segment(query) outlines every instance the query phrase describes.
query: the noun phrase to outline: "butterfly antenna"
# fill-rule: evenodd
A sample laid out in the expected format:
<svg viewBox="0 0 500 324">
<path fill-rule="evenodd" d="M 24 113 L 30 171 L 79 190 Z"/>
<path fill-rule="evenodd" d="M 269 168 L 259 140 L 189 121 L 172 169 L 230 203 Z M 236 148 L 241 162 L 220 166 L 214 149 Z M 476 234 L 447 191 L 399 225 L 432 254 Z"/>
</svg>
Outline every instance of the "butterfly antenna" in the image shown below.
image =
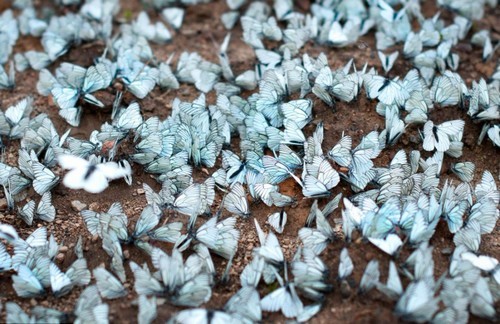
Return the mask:
<svg viewBox="0 0 500 324">
<path fill-rule="evenodd" d="M 191 215 L 189 220 L 188 223 L 187 227 L 189 231 L 193 229 L 197 219 L 197 215 L 193 214 L 194 215 Z"/>
<path fill-rule="evenodd" d="M 231 255 L 230 259 L 229 259 L 224 272 L 221 278 L 221 283 L 226 284 L 229 282 L 229 277 L 230 279 L 229 272 L 232 266 L 233 262 L 234 255 L 235 254 Z"/>
<path fill-rule="evenodd" d="M 222 214 L 223 209 L 224 205 L 224 202 L 227 195 L 227 191 L 222 198 L 221 201 L 220 205 L 217 211 L 214 216 L 218 221 L 219 218 Z"/>
<path fill-rule="evenodd" d="M 5 160 L 5 154 L 6 148 L 4 144 L 3 143 L 2 139 L 0 137 L 0 156 L 1 154 L 0 161 L 3 163 Z"/>
<path fill-rule="evenodd" d="M 134 82 L 139 76 L 148 65 L 152 62 L 153 58 L 150 58 L 149 60 L 145 62 L 139 71 L 135 76 L 133 80 L 130 82 Z"/>
<path fill-rule="evenodd" d="M 220 53 L 220 45 L 215 39 L 213 33 L 210 33 L 209 35 L 212 42 L 212 44 L 217 52 L 218 53 Z"/>
</svg>

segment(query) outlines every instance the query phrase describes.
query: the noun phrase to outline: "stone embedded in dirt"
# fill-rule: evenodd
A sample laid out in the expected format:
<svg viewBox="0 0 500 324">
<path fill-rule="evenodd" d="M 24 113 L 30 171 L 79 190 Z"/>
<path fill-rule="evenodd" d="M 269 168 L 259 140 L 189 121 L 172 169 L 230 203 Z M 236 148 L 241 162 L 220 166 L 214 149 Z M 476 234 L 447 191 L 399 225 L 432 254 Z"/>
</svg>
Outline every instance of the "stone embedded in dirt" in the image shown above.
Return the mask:
<svg viewBox="0 0 500 324">
<path fill-rule="evenodd" d="M 349 284 L 346 280 L 342 280 L 341 282 L 340 289 L 341 294 L 343 298 L 347 298 L 350 297 L 351 293 L 351 288 Z"/>
<path fill-rule="evenodd" d="M 140 188 L 138 189 L 137 190 L 137 194 L 142 195 L 145 193 L 144 189 Z"/>
<path fill-rule="evenodd" d="M 60 252 L 64 253 L 68 251 L 68 246 L 61 246 L 59 249 Z"/>
<path fill-rule="evenodd" d="M 66 256 L 62 253 L 58 253 L 60 254 L 57 254 L 56 259 L 59 261 L 63 261 L 65 257 Z"/>
<path fill-rule="evenodd" d="M 5 198 L 1 198 L 0 201 L 0 209 L 6 209 L 7 207 L 7 202 Z"/>
<path fill-rule="evenodd" d="M 452 249 L 450 248 L 443 248 L 442 250 L 441 248 L 441 253 L 444 255 L 451 255 L 452 253 Z"/>
<path fill-rule="evenodd" d="M 87 204 L 85 204 L 77 200 L 75 200 L 71 202 L 71 206 L 72 206 L 74 210 L 80 212 L 86 208 L 87 208 Z"/>
</svg>

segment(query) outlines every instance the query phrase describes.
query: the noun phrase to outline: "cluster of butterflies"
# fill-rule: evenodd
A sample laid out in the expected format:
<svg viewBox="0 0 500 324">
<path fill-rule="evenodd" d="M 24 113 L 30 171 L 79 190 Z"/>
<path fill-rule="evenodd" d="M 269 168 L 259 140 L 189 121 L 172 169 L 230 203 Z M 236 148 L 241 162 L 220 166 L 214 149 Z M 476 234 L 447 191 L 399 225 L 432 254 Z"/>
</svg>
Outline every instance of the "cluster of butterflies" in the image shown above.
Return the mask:
<svg viewBox="0 0 500 324">
<path fill-rule="evenodd" d="M 84 189 L 90 192 L 97 193 L 102 191 L 108 186 L 108 182 L 123 177 L 129 185 L 133 182 L 131 176 L 132 170 L 128 161 L 122 159 L 117 162 L 90 154 L 94 149 L 103 144 L 96 139 L 95 147 L 92 142 L 86 143 L 69 136 L 70 130 L 59 136 L 50 118 L 44 113 L 38 114 L 34 119 L 29 118 L 33 109 L 31 97 L 27 97 L 0 114 L 0 122 L 1 134 L 11 140 L 20 139 L 20 146 L 18 153 L 18 166 L 12 166 L 0 161 L 0 180 L 9 209 L 14 209 L 17 203 L 30 198 L 23 206 L 18 206 L 18 214 L 27 224 L 31 226 L 35 218 L 52 223 L 57 213 L 52 203 L 51 190 L 61 181 L 55 168 L 59 164 L 62 168 L 72 170 L 65 175 L 63 182 L 67 187 L 74 189 Z M 29 195 L 31 186 L 35 193 L 41 196 L 38 205 Z M 80 158 L 77 154 L 83 148 L 88 151 L 87 159 Z"/>
<path fill-rule="evenodd" d="M 419 1 L 316 1 L 306 14 L 296 11 L 291 0 L 275 0 L 273 6 L 261 1 L 227 0 L 228 11 L 221 16 L 223 26 L 230 31 L 240 20 L 243 40 L 253 50 L 257 61 L 253 69 L 234 74 L 228 53 L 232 34 L 225 36 L 218 49 L 218 63 L 211 62 L 194 52 L 182 52 L 173 68 L 173 56 L 159 63 L 149 43 L 166 44 L 182 26 L 185 9 L 174 5 L 193 5 L 202 1 L 143 0 L 157 11 L 162 21 L 153 22 L 145 11 L 132 20 L 117 17 L 121 5 L 115 0 L 56 0 L 55 4 L 79 9 L 78 13 L 37 12 L 31 0 L 14 0 L 15 11 L 7 9 L 0 16 L 0 90 L 15 90 L 15 73 L 31 68 L 40 71 L 36 87 L 40 95 L 52 97 L 61 117 L 72 127 L 79 127 L 83 112 L 108 108 L 103 95 L 118 81 L 136 98 L 144 100 L 155 87 L 177 90 L 181 84 L 191 84 L 202 93 L 192 103 L 174 99 L 170 116 L 163 120 L 155 115 L 144 120 L 139 102 L 122 103 L 123 92 L 115 93 L 110 120 L 83 139 L 70 136 L 71 129 L 60 135 L 47 115 L 41 112 L 32 118 L 33 98 L 26 98 L 0 112 L 0 137 L 20 141 L 17 166 L 0 161 L 0 181 L 9 207 L 30 227 L 39 221 L 52 222 L 56 216 L 51 190 L 61 181 L 69 189 L 100 193 L 114 180 L 122 178 L 132 185 L 132 162 L 140 165 L 162 185 L 159 192 L 143 183 L 147 204 L 132 227 L 120 203 L 113 203 L 107 211 L 82 210 L 81 216 L 90 234 L 97 235 L 110 258 L 109 271 L 100 266 L 89 272 L 80 240 L 75 245 L 76 260 L 63 272 L 53 261 L 60 247 L 42 226 L 23 241 L 11 225 L 0 224 L 0 236 L 12 249 L 0 242 L 0 272 L 12 271 L 13 287 L 19 297 L 36 298 L 51 292 L 58 298 L 67 294 L 76 286 L 86 286 L 71 313 L 37 306 L 28 314 L 12 301 L 6 304 L 7 322 L 107 322 L 109 307 L 101 300 L 126 297 L 126 262 L 133 272 L 140 324 L 155 320 L 158 297 L 175 305 L 195 308 L 182 311 L 170 318 L 171 324 L 204 321 L 247 323 L 262 321 L 262 312 L 279 312 L 302 323 L 318 313 L 334 284 L 328 281 L 328 268 L 321 256 L 333 240 L 342 237 L 348 242 L 359 236 L 395 259 L 405 244 L 416 250 L 400 267 L 391 260 L 387 283 L 380 283 L 379 261 L 371 260 L 357 286 L 360 294 L 376 289 L 395 303 L 395 313 L 406 321 L 466 322 L 470 314 L 495 320 L 495 304 L 500 298 L 500 267 L 496 258 L 480 254 L 481 236 L 494 231 L 499 215 L 500 194 L 493 174 L 485 170 L 480 181 L 473 185 L 475 165 L 468 161 L 452 163 L 449 169 L 462 182 L 440 181 L 446 156 L 457 159 L 463 155 L 464 121 L 459 119 L 436 124 L 429 118 L 434 106 L 460 106 L 474 121 L 483 123 L 478 144 L 488 137 L 495 146 L 500 146 L 500 65 L 488 80 L 473 81 L 470 89 L 457 72 L 460 57 L 452 48 L 468 37 L 473 21 L 481 19 L 487 6 L 496 7 L 496 1 L 438 1 L 438 5 L 457 14 L 448 26 L 439 13 L 428 19 L 421 13 Z M 352 102 L 364 92 L 369 99 L 377 100 L 376 112 L 385 119 L 385 129 L 367 133 L 355 148 L 351 136 L 343 134 L 335 145 L 324 152 L 325 126 L 313 116 L 313 95 L 334 109 L 337 101 Z M 272 208 L 266 234 L 254 218 L 259 243 L 240 276 L 241 287 L 220 310 L 196 309 L 210 299 L 215 285 L 228 280 L 240 236 L 236 220 L 251 217 L 251 203 L 259 201 Z M 325 54 L 314 57 L 300 51 L 310 41 L 336 47 L 351 45 L 374 29 L 379 59 L 386 76 L 399 58 L 399 52 L 383 53 L 394 45 L 403 44 L 402 56 L 415 66 L 402 77 L 380 76 L 375 68 L 357 69 L 352 58 L 343 68 L 332 69 Z M 287 261 L 276 234 L 282 234 L 297 198 L 280 192 L 280 185 L 290 177 L 300 187 L 304 198 L 314 199 L 305 226 L 297 232 L 301 242 L 292 259 Z M 435 280 L 430 241 L 441 218 L 446 222 L 456 246 L 448 273 Z M 64 61 L 53 70 L 50 66 L 74 46 L 103 39 L 107 48 L 88 68 Z M 425 159 L 418 150 L 397 152 L 387 166 L 374 165 L 384 149 L 397 143 L 407 130 L 418 128 L 423 150 L 433 155 Z M 354 288 L 353 263 L 346 248 L 341 250 L 338 277 L 342 292 Z M 469 38 L 472 44 L 483 49 L 482 60 L 490 60 L 497 47 L 488 30 L 479 30 Z M 43 50 L 11 54 L 20 35 L 40 37 Z M 132 244 L 149 255 L 154 269 L 125 259 L 122 246 Z M 193 181 L 193 168 L 217 168 L 202 182 Z M 329 221 L 342 202 L 342 236 Z M 354 195 L 329 197 L 341 181 L 349 185 Z M 216 255 L 228 261 L 224 272 L 218 275 L 211 256 Z M 123 160 L 120 150 L 123 143 L 133 143 L 134 151 Z M 261 297 L 261 282 L 278 287 Z M 217 212 L 212 216 L 217 190 L 223 197 Z M 174 244 L 170 254 L 160 248 L 156 241 Z M 205 93 L 216 91 L 216 102 L 208 105 Z M 185 221 L 168 222 L 172 213 L 185 216 Z M 239 138 L 239 155 L 231 150 L 234 136 Z M 307 137 L 305 128 L 313 123 L 316 129 Z M 411 280 L 405 290 L 400 274 Z M 247 98 L 239 95 L 244 91 L 253 91 Z M 321 199 L 330 199 L 320 210 Z M 31 188 L 41 198 L 33 199 Z M 223 208 L 232 215 L 224 218 Z"/>
</svg>

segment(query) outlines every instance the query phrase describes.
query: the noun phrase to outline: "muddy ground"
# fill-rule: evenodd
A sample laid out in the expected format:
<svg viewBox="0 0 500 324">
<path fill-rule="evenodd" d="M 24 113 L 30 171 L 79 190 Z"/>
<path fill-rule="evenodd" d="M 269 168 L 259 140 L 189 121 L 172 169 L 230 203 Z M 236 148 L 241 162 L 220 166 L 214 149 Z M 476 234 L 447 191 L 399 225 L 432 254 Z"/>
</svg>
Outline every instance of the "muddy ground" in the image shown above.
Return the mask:
<svg viewBox="0 0 500 324">
<path fill-rule="evenodd" d="M 68 250 L 57 257 L 57 263 L 65 270 L 76 258 L 72 250 L 79 235 L 84 237 L 85 254 L 90 270 L 103 263 L 109 265 L 110 259 L 102 249 L 100 240 L 92 239 L 77 211 L 72 208 L 71 202 L 78 200 L 97 211 L 105 211 L 115 201 L 121 202 L 132 224 L 138 217 L 147 200 L 141 192 L 143 181 L 159 191 L 160 186 L 150 175 L 143 172 L 137 164 L 134 168 L 134 181 L 131 187 L 120 181 L 114 182 L 103 194 L 97 195 L 67 189 L 60 183 L 53 191 L 53 198 L 57 211 L 56 221 L 52 223 L 37 222 L 31 229 L 12 212 L 6 211 L 6 204 L 0 204 L 0 222 L 11 223 L 25 238 L 37 226 L 46 226 Z M 340 251 L 346 244 L 340 239 L 330 245 L 321 257 L 331 269 L 330 280 L 335 289 L 328 294 L 322 310 L 312 321 L 320 323 L 343 322 L 394 322 L 398 320 L 393 313 L 394 304 L 374 290 L 365 296 L 357 296 L 354 288 L 350 298 L 342 298 L 336 278 Z M 227 32 L 220 22 L 220 15 L 228 10 L 224 0 L 187 8 L 184 23 L 180 31 L 174 34 L 173 43 L 166 45 L 152 45 L 156 56 L 161 62 L 175 52 L 174 65 L 182 51 L 197 51 L 203 58 L 218 63 L 216 42 L 220 44 Z M 325 126 L 324 150 L 328 150 L 340 139 L 342 132 L 352 136 L 356 145 L 364 134 L 384 128 L 384 119 L 375 112 L 376 101 L 368 101 L 362 92 L 357 101 L 347 104 L 338 102 L 336 112 L 312 95 L 308 96 L 314 100 L 314 121 L 304 130 L 308 136 L 314 129 L 316 123 L 322 120 Z M 431 119 L 436 123 L 459 118 L 465 119 L 464 154 L 459 161 L 473 161 L 476 165 L 476 180 L 480 179 L 483 170 L 490 170 L 497 179 L 500 172 L 499 150 L 487 139 L 480 146 L 475 143 L 482 127 L 473 123 L 463 110 L 456 107 L 436 108 L 431 111 Z M 239 219 L 237 227 L 242 231 L 239 244 L 228 284 L 216 284 L 211 300 L 203 307 L 218 309 L 239 289 L 239 274 L 251 258 L 252 250 L 258 243 L 252 220 Z M 36 111 L 48 113 L 60 133 L 69 127 L 57 114 L 58 110 L 50 98 L 38 95 L 36 91 L 38 72 L 30 70 L 16 74 L 16 89 L 12 92 L 0 91 L 0 106 L 3 110 L 28 95 L 33 96 Z M 374 33 L 372 32 L 351 46 L 340 49 L 317 46 L 310 43 L 300 51 L 314 56 L 325 51 L 332 68 L 342 67 L 352 56 L 359 68 L 366 62 L 382 70 L 376 53 Z M 305 222 L 312 200 L 302 199 L 300 187 L 291 179 L 281 184 L 281 192 L 298 197 L 298 204 L 287 209 L 288 223 L 283 234 L 278 236 L 289 261 L 299 242 L 297 233 Z M 0 277 L 0 302 L 15 301 L 27 310 L 32 306 L 40 305 L 70 312 L 82 289 L 76 288 L 61 300 L 52 296 L 42 299 L 19 299 L 12 288 L 11 273 L 2 273 Z M 464 41 L 453 49 L 461 55 L 459 72 L 469 86 L 472 80 L 489 77 L 495 68 L 498 54 L 486 63 L 481 60 L 481 50 Z M 162 91 L 157 88 L 139 103 L 146 118 L 153 115 L 164 118 L 170 114 L 172 100 L 176 97 L 189 102 L 199 95 L 193 86 L 182 85 L 179 90 Z M 110 119 L 111 104 L 119 84 L 99 93 L 107 108 L 102 111 L 85 105 L 80 128 L 72 129 L 71 136 L 87 139 L 91 131 Z M 367 262 L 374 258 L 380 260 L 382 280 L 386 279 L 389 257 L 369 244 L 355 240 L 348 247 L 355 267 L 353 277 L 358 284 Z M 252 67 L 255 62 L 253 51 L 241 39 L 241 26 L 233 28 L 228 54 L 236 75 Z M 110 320 L 115 323 L 136 322 L 137 307 L 132 303 L 137 296 L 133 288 L 133 276 L 126 264 L 129 294 L 126 298 L 107 302 L 110 306 Z M 453 241 L 445 223 L 441 222 L 431 242 L 434 247 L 435 273 L 437 277 L 447 270 Z M 97 42 L 74 47 L 49 68 L 53 71 L 62 61 L 88 66 L 102 53 L 105 44 Z M 385 166 L 399 149 L 420 149 L 421 145 L 416 143 L 417 127 L 409 127 L 396 146 L 386 149 L 374 163 L 378 166 Z M 484 20 L 475 23 L 469 35 L 483 28 L 492 29 L 492 39 L 500 39 L 498 19 L 500 10 L 487 10 Z M 493 233 L 482 237 L 481 253 L 500 258 L 500 240 L 498 226 Z M 252 204 L 251 209 L 253 216 L 270 231 L 265 223 L 268 215 L 276 210 L 261 204 Z M 20 37 L 14 52 L 42 49 L 38 38 Z M 116 18 L 125 18 L 131 13 L 134 18 L 142 8 L 138 1 L 122 1 L 122 9 Z M 163 322 L 180 309 L 166 303 L 158 307 L 157 323 Z M 134 247 L 124 247 L 130 259 L 140 264 L 148 261 L 147 255 Z M 389 76 L 403 75 L 410 69 L 411 65 L 400 56 Z M 11 142 L 6 153 L 6 163 L 17 163 L 18 142 Z M 423 12 L 427 18 L 437 11 L 433 1 L 424 1 Z M 351 192 L 346 183 L 342 182 L 331 191 L 349 196 Z M 282 315 L 263 313 L 263 320 L 284 322 Z M 219 274 L 223 271 L 227 261 L 214 255 Z M 446 177 L 457 179 L 447 173 L 450 158 L 446 158 L 441 185 Z M 201 181 L 208 176 L 198 169 L 194 175 L 196 181 Z M 411 251 L 406 246 L 399 256 L 399 261 L 404 261 Z M 123 96 L 126 104 L 136 99 L 130 93 Z M 207 103 L 215 103 L 215 93 L 207 94 Z M 341 217 L 338 208 L 332 216 L 332 224 Z M 443 10 L 442 17 L 449 22 L 453 15 Z M 122 146 L 123 153 L 130 150 L 132 143 Z M 214 209 L 218 208 L 221 196 L 219 191 Z M 0 6 L 3 11 L 9 2 L 4 0 Z M 173 245 L 161 244 L 169 251 Z M 268 290 L 262 284 L 261 295 Z M 35 0 L 38 7 L 45 4 Z M 5 314 L 0 313 L 1 322 Z M 320 207 L 327 202 L 320 201 Z M 278 45 L 269 43 L 271 48 Z M 158 16 L 150 11 L 152 17 Z M 208 170 L 211 174 L 216 168 Z"/>
</svg>

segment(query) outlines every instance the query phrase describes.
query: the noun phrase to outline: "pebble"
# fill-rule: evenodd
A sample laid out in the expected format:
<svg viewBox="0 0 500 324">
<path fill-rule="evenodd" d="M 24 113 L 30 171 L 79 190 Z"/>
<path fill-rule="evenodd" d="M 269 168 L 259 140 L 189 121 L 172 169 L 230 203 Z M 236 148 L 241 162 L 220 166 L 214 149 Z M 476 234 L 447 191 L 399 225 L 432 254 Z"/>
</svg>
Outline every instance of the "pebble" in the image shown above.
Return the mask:
<svg viewBox="0 0 500 324">
<path fill-rule="evenodd" d="M 138 189 L 137 190 L 137 194 L 142 195 L 145 193 L 144 189 L 140 188 Z"/>
<path fill-rule="evenodd" d="M 95 202 L 94 202 L 90 204 L 89 207 L 90 210 L 98 210 L 99 208 L 99 204 Z"/>
<path fill-rule="evenodd" d="M 341 294 L 343 298 L 347 298 L 350 297 L 351 293 L 351 288 L 349 284 L 346 280 L 342 280 L 341 282 L 340 289 Z"/>
<path fill-rule="evenodd" d="M 97 242 L 97 241 L 99 238 L 98 234 L 94 234 L 96 235 L 93 235 L 91 240 L 93 241 L 91 242 Z"/>
<path fill-rule="evenodd" d="M 59 262 L 60 261 L 64 260 L 65 256 L 63 253 L 58 253 L 60 254 L 57 254 L 56 258 Z"/>
<path fill-rule="evenodd" d="M 123 255 L 125 259 L 129 259 L 130 258 L 130 254 L 129 250 L 124 250 L 123 253 Z"/>
<path fill-rule="evenodd" d="M 60 252 L 64 253 L 68 251 L 68 246 L 62 246 L 59 248 L 59 252 Z"/>
<path fill-rule="evenodd" d="M 7 207 L 7 202 L 5 198 L 1 198 L 0 201 L 0 209 L 6 209 Z"/>
<path fill-rule="evenodd" d="M 36 299 L 32 298 L 30 301 L 30 304 L 32 307 L 37 306 L 38 303 Z"/>
<path fill-rule="evenodd" d="M 73 209 L 79 212 L 80 212 L 86 208 L 87 208 L 87 205 L 77 200 L 75 200 L 71 202 L 71 207 L 72 205 Z"/>
<path fill-rule="evenodd" d="M 443 248 L 442 250 L 441 248 L 441 253 L 444 255 L 451 255 L 452 253 L 452 249 L 450 248 Z"/>
</svg>

